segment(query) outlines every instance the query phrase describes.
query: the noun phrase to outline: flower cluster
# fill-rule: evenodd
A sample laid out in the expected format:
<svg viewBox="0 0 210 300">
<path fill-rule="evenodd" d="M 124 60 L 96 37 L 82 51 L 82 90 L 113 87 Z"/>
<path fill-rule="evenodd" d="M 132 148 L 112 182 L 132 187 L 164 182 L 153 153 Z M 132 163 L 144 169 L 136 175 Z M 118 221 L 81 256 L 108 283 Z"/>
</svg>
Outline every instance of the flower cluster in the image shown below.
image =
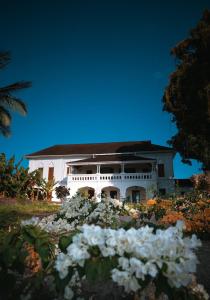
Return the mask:
<svg viewBox="0 0 210 300">
<path fill-rule="evenodd" d="M 55 267 L 58 272 L 61 279 L 66 278 L 70 269 L 78 267 L 84 267 L 86 261 L 93 259 L 91 249 L 98 248 L 98 256 L 102 258 L 115 257 L 119 263 L 110 269 L 110 275 L 113 281 L 122 286 L 127 293 L 134 292 L 141 289 L 141 282 L 147 278 L 154 279 L 160 274 L 166 278 L 170 286 L 178 288 L 182 286 L 186 286 L 192 281 L 192 275 L 196 270 L 197 258 L 193 251 L 196 248 L 201 244 L 194 234 L 191 238 L 183 238 L 183 224 L 180 220 L 176 225 L 165 230 L 157 230 L 155 234 L 152 228 L 146 226 L 139 229 L 132 228 L 127 231 L 121 228 L 117 230 L 107 228 L 103 228 L 93 225 L 83 225 L 81 228 L 81 233 L 77 234 L 73 237 L 72 242 L 67 248 L 65 253 L 60 253 L 57 257 Z M 68 293 L 70 288 L 68 284 Z"/>
<path fill-rule="evenodd" d="M 119 219 L 119 214 L 121 213 L 122 205 L 120 201 L 113 199 L 104 199 L 100 202 L 95 202 L 95 201 L 84 198 L 78 195 L 68 200 L 64 201 L 59 212 L 55 214 L 45 217 L 41 219 L 34 217 L 28 220 L 21 222 L 22 226 L 31 225 L 37 226 L 41 227 L 45 231 L 53 233 L 58 234 L 75 230 L 78 227 L 84 224 L 97 224 L 103 226 L 110 226 L 117 223 Z"/>
</svg>

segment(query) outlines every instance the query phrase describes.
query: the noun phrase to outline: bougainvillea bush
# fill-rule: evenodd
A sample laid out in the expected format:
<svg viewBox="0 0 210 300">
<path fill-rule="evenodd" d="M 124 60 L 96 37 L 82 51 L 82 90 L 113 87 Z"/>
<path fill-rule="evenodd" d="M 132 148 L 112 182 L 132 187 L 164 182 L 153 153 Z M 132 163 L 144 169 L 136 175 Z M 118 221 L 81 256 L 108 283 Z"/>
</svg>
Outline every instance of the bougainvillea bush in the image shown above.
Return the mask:
<svg viewBox="0 0 210 300">
<path fill-rule="evenodd" d="M 200 245 L 200 241 L 194 235 L 190 238 L 183 238 L 182 223 L 177 223 L 176 227 L 171 227 L 165 230 L 158 230 L 155 232 L 148 226 L 137 229 L 132 228 L 128 230 L 103 228 L 93 225 L 84 225 L 81 229 L 81 233 L 78 233 L 72 237 L 71 242 L 66 248 L 64 252 L 59 253 L 56 259 L 55 266 L 61 280 L 65 280 L 64 295 L 64 299 L 72 299 L 77 296 L 84 296 L 82 283 L 88 281 L 88 283 L 112 280 L 118 286 L 123 288 L 122 294 L 138 295 L 141 296 L 141 291 L 153 282 L 156 288 L 156 294 L 165 293 L 169 297 L 182 291 L 183 295 L 187 295 L 187 289 L 185 289 L 192 281 L 192 275 L 196 270 L 197 259 L 193 251 Z"/>
<path fill-rule="evenodd" d="M 92 299 L 150 299 L 181 299 L 208 299 L 208 296 L 202 286 L 198 285 L 194 279 L 194 275 L 196 271 L 197 258 L 194 252 L 201 244 L 194 234 L 192 237 L 183 237 L 183 223 L 179 222 L 174 226 L 164 229 L 155 229 L 148 226 L 137 228 L 127 226 L 127 230 L 121 227 L 120 216 L 128 213 L 120 202 L 116 200 L 104 199 L 100 202 L 89 200 L 78 195 L 64 202 L 57 214 L 42 219 L 34 218 L 23 222 L 20 228 L 8 234 L 0 250 L 0 277 L 1 295 L 4 300 L 18 299 L 22 300 L 49 299 L 55 300 L 82 299 L 88 300 Z"/>
<path fill-rule="evenodd" d="M 80 226 L 84 224 L 97 224 L 103 227 L 109 226 L 114 227 L 119 226 L 119 216 L 126 212 L 122 205 L 120 201 L 113 199 L 108 199 L 104 198 L 99 202 L 83 197 L 79 194 L 67 200 L 62 204 L 60 211 L 56 214 L 41 219 L 39 218 L 33 218 L 23 222 L 22 225 L 33 225 L 38 226 L 44 230 L 56 234 L 61 234 L 67 232 L 73 231 Z"/>
<path fill-rule="evenodd" d="M 26 225 L 14 233 L 10 233 L 0 251 L 0 274 L 1 294 L 5 300 L 16 299 L 24 300 L 29 299 L 43 299 L 47 300 L 76 299 L 156 299 L 208 299 L 208 296 L 203 288 L 194 281 L 193 275 L 196 270 L 197 259 L 194 250 L 200 246 L 200 242 L 195 235 L 190 238 L 183 236 L 183 224 L 179 223 L 174 227 L 155 231 L 147 226 L 138 229 L 132 228 L 126 230 L 122 228 L 116 229 L 101 227 L 97 225 L 84 225 L 78 230 L 69 234 L 60 236 L 58 243 L 53 242 L 52 236 L 36 226 Z"/>
</svg>

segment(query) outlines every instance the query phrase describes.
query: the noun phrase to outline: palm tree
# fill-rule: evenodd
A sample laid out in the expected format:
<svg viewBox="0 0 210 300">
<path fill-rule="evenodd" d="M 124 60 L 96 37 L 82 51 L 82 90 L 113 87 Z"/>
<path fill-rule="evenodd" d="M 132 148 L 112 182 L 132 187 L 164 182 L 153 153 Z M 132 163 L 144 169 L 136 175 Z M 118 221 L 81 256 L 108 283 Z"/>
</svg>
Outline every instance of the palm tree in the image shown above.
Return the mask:
<svg viewBox="0 0 210 300">
<path fill-rule="evenodd" d="M 13 93 L 19 90 L 30 87 L 31 86 L 31 82 L 25 81 L 19 81 L 21 82 L 16 82 L 12 84 L 8 85 L 4 87 L 0 87 L 0 134 L 2 134 L 5 136 L 9 136 L 11 132 L 11 127 L 10 129 L 12 119 L 10 111 L 14 111 L 19 113 L 23 115 L 27 115 L 27 109 L 25 104 L 19 99 L 14 96 Z M 1 69 L 5 68 L 10 61 L 10 53 L 8 52 L 0 52 L 0 69 Z"/>
</svg>

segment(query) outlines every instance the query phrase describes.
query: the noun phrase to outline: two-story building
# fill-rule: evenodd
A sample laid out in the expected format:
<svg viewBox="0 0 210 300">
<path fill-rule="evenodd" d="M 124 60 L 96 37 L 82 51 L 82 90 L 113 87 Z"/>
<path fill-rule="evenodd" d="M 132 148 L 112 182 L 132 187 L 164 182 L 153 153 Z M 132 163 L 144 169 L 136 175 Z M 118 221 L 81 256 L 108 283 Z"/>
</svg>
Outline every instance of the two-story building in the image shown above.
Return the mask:
<svg viewBox="0 0 210 300">
<path fill-rule="evenodd" d="M 119 142 L 86 144 L 75 144 L 57 145 L 26 155 L 29 160 L 29 167 L 30 171 L 39 169 L 43 177 L 48 180 L 54 177 L 58 185 L 63 185 L 70 189 L 70 196 L 73 196 L 78 190 L 88 193 L 90 197 L 94 196 L 100 199 L 102 193 L 105 193 L 108 197 L 120 199 L 127 199 L 134 202 L 142 201 L 152 197 L 158 191 L 163 194 L 174 192 L 174 183 L 173 160 L 175 153 L 172 148 L 153 144 L 149 141 L 135 141 L 133 142 Z M 52 200 L 57 201 L 55 194 Z"/>
</svg>

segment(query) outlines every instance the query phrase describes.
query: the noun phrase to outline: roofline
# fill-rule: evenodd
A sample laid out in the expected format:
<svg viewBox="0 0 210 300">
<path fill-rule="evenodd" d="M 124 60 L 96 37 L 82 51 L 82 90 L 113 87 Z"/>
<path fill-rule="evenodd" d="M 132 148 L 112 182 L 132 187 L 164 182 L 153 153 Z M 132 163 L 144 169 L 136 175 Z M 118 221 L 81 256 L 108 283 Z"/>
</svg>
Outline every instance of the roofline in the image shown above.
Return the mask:
<svg viewBox="0 0 210 300">
<path fill-rule="evenodd" d="M 145 151 L 129 152 L 105 153 L 95 153 L 79 154 L 75 154 L 51 155 L 25 155 L 24 157 L 27 159 L 35 158 L 39 158 L 58 157 L 63 157 L 80 156 L 85 156 L 92 155 L 90 156 L 96 155 L 94 156 L 107 155 L 124 155 L 129 154 L 144 153 L 148 154 L 153 153 L 167 153 L 167 152 L 176 154 L 176 150 L 175 152 L 171 147 L 171 149 L 154 151 Z"/>
</svg>

